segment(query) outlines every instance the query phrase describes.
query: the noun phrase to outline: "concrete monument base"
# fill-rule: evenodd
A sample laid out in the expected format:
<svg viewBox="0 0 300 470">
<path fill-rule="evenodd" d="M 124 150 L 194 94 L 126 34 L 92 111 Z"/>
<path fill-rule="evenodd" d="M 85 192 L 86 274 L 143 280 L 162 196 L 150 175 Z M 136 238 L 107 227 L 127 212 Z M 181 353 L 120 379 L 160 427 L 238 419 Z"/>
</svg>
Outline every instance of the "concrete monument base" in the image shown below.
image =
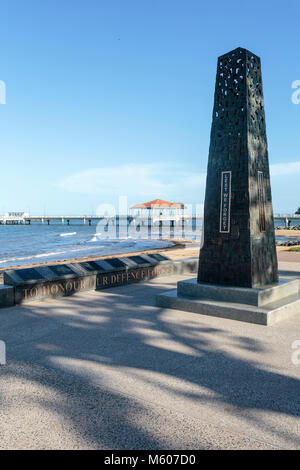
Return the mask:
<svg viewBox="0 0 300 470">
<path fill-rule="evenodd" d="M 156 297 L 156 305 L 162 307 L 236 320 L 251 323 L 259 324 L 267 326 L 288 318 L 292 315 L 300 313 L 300 308 L 299 285 L 298 280 L 289 281 L 291 280 L 280 279 L 278 283 L 262 288 L 251 288 L 231 287 L 216 285 L 205 283 L 198 283 L 196 279 L 177 282 L 177 290 L 166 291 Z"/>
</svg>

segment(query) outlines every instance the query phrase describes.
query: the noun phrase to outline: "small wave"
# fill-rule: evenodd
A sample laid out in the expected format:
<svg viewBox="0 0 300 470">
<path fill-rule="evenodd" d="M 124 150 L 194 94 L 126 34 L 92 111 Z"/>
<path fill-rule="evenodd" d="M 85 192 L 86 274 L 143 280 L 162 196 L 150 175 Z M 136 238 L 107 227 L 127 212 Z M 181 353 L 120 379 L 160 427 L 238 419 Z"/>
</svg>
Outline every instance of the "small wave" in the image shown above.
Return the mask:
<svg viewBox="0 0 300 470">
<path fill-rule="evenodd" d="M 60 237 L 73 236 L 77 234 L 77 232 L 71 232 L 69 233 L 62 233 L 59 235 Z"/>
<path fill-rule="evenodd" d="M 84 250 L 80 248 L 60 251 L 55 251 L 44 253 L 34 254 L 29 256 L 12 258 L 2 259 L 0 259 L 0 266 L 1 264 L 10 263 L 16 261 L 23 261 L 34 260 L 40 258 L 44 258 L 51 257 L 51 256 L 55 257 L 58 255 L 62 255 L 70 253 L 85 251 L 94 249 L 94 247 L 86 247 Z"/>
<path fill-rule="evenodd" d="M 81 257 L 89 256 L 89 252 L 93 254 L 93 256 L 98 255 L 106 255 L 108 256 L 117 252 L 124 253 L 132 251 L 149 249 L 154 248 L 161 248 L 174 245 L 170 242 L 154 240 L 135 240 L 128 236 L 128 239 L 116 240 L 108 240 L 98 239 L 94 241 L 101 241 L 101 245 L 86 246 L 83 248 L 73 246 L 68 249 L 60 250 L 52 250 L 48 252 L 31 254 L 27 256 L 14 257 L 10 258 L 6 255 L 6 257 L 0 260 L 0 266 L 10 265 L 16 266 L 22 264 L 26 264 L 37 263 L 47 259 L 55 261 L 61 259 L 69 259 L 73 258 L 75 253 Z"/>
<path fill-rule="evenodd" d="M 101 233 L 98 233 L 94 234 L 92 238 L 89 240 L 87 241 L 90 242 L 96 242 L 100 240 L 101 238 Z"/>
</svg>

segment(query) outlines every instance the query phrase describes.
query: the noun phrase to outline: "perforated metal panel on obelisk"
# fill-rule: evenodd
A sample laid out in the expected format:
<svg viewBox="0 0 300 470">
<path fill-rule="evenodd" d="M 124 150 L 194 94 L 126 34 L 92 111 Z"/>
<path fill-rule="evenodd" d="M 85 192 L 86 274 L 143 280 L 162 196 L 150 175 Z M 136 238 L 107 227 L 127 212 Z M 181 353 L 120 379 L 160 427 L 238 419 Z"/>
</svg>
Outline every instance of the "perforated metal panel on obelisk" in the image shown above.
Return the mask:
<svg viewBox="0 0 300 470">
<path fill-rule="evenodd" d="M 260 58 L 241 47 L 220 57 L 218 63 L 207 177 L 204 216 L 204 243 L 200 253 L 198 282 L 245 287 L 257 287 L 276 282 L 278 278 L 270 181 Z"/>
</svg>

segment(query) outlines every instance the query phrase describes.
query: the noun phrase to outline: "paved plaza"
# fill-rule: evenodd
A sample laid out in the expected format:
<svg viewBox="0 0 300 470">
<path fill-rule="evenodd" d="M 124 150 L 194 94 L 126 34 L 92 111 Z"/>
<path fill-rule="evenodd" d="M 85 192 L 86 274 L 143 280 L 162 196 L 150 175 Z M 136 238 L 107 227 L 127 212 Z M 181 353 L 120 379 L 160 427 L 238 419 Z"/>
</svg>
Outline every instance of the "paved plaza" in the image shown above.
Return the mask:
<svg viewBox="0 0 300 470">
<path fill-rule="evenodd" d="M 300 448 L 300 366 L 292 363 L 292 343 L 300 338 L 300 313 L 289 320 L 267 327 L 155 307 L 155 295 L 169 289 L 175 289 L 177 281 L 189 276 L 172 276 L 143 283 L 96 292 L 83 293 L 59 300 L 51 300 L 0 310 L 0 338 L 7 344 L 7 365 L 0 367 L 0 448 L 5 449 L 253 449 Z M 300 278 L 300 263 L 279 262 L 280 274 L 290 278 Z"/>
</svg>

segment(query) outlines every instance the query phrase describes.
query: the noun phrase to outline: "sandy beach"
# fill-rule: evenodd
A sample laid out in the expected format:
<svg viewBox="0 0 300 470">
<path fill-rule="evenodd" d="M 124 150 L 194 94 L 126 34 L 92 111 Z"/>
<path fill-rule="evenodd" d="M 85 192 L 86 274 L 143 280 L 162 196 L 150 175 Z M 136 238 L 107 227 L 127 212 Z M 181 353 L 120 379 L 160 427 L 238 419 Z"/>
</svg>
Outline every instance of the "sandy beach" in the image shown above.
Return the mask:
<svg viewBox="0 0 300 470">
<path fill-rule="evenodd" d="M 279 230 L 275 230 L 275 234 L 276 236 L 289 237 L 300 237 L 300 230 L 291 230 L 281 229 Z"/>
</svg>

